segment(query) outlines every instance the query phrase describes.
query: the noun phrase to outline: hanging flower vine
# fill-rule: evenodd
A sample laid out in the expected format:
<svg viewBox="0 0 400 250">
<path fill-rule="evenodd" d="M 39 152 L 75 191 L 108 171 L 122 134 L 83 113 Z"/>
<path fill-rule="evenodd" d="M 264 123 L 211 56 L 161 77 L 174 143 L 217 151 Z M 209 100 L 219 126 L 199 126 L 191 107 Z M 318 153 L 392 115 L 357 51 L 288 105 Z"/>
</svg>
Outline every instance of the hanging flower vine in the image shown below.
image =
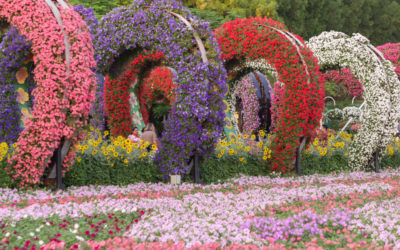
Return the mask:
<svg viewBox="0 0 400 250">
<path fill-rule="evenodd" d="M 363 95 L 365 102 L 362 118 L 362 125 L 349 150 L 349 167 L 354 170 L 359 170 L 365 167 L 371 158 L 373 153 L 380 149 L 383 154 L 385 148 L 397 131 L 397 126 L 400 116 L 400 112 L 398 108 L 400 105 L 400 83 L 398 79 L 393 66 L 390 61 L 384 59 L 383 55 L 371 45 L 368 39 L 359 34 L 355 34 L 351 37 L 343 33 L 331 31 L 333 32 L 324 32 L 317 36 L 310 39 L 308 45 L 318 59 L 321 67 L 336 65 L 341 67 L 350 69 L 354 74 L 363 84 Z M 349 115 L 357 115 L 349 109 Z"/>
<path fill-rule="evenodd" d="M 215 34 L 222 52 L 222 58 L 228 71 L 238 67 L 246 61 L 264 62 L 273 66 L 279 76 L 279 81 L 285 84 L 285 92 L 280 102 L 282 106 L 281 115 L 275 125 L 275 134 L 272 145 L 272 170 L 280 170 L 284 172 L 289 169 L 299 142 L 299 138 L 311 136 L 314 129 L 318 124 L 323 110 L 324 103 L 323 99 L 324 93 L 323 81 L 316 59 L 299 37 L 291 35 L 286 36 L 282 33 L 286 30 L 282 24 L 266 18 L 252 18 L 250 19 L 239 19 L 227 23 L 216 29 Z M 237 74 L 230 74 L 231 78 L 235 78 Z"/>
<path fill-rule="evenodd" d="M 35 63 L 34 76 L 37 86 L 32 92 L 35 98 L 32 116 L 25 124 L 25 130 L 20 133 L 14 155 L 9 159 L 9 165 L 7 169 L 14 179 L 20 181 L 20 187 L 38 183 L 49 160 L 63 137 L 71 142 L 71 148 L 75 147 L 74 143 L 80 138 L 81 130 L 85 124 L 94 96 L 95 79 L 91 70 L 95 65 L 93 58 L 93 51 L 90 36 L 85 24 L 78 14 L 74 12 L 71 8 L 65 9 L 61 7 L 60 14 L 64 27 L 60 26 L 50 8 L 45 1 L 33 0 L 14 1 L 6 0 L 0 2 L 0 16 L 4 18 L 32 43 L 33 59 Z M 65 57 L 64 32 L 70 44 L 70 63 L 68 64 Z M 64 160 L 65 171 L 69 167 L 74 155 L 74 150 L 69 150 Z"/>
</svg>

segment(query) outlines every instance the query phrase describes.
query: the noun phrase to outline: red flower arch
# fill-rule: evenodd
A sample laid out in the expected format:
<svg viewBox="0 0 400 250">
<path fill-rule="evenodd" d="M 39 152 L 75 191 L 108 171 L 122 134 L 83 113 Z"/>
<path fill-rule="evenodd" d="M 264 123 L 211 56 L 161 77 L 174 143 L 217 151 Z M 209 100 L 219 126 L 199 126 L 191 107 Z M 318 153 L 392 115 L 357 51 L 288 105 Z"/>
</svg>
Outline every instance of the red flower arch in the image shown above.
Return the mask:
<svg viewBox="0 0 400 250">
<path fill-rule="evenodd" d="M 273 170 L 287 171 L 295 155 L 296 149 L 299 144 L 299 138 L 310 137 L 318 125 L 324 106 L 324 95 L 323 78 L 320 73 L 317 61 L 310 49 L 305 46 L 301 38 L 286 31 L 283 24 L 266 18 L 253 18 L 249 19 L 239 19 L 226 23 L 214 31 L 222 52 L 222 56 L 229 74 L 231 69 L 239 67 L 245 61 L 264 61 L 274 67 L 279 76 L 279 81 L 284 83 L 285 87 L 282 102 L 282 111 L 275 127 L 275 135 L 272 144 L 272 158 Z"/>
<path fill-rule="evenodd" d="M 174 83 L 174 75 L 172 71 L 167 67 L 158 67 L 150 71 L 148 76 L 144 79 L 143 83 L 139 86 L 137 95 L 139 99 L 143 119 L 146 124 L 149 123 L 149 110 L 153 101 L 159 96 L 157 95 L 161 95 L 170 103 L 168 104 L 173 104 L 175 99 L 175 95 L 174 91 L 176 87 Z"/>
</svg>

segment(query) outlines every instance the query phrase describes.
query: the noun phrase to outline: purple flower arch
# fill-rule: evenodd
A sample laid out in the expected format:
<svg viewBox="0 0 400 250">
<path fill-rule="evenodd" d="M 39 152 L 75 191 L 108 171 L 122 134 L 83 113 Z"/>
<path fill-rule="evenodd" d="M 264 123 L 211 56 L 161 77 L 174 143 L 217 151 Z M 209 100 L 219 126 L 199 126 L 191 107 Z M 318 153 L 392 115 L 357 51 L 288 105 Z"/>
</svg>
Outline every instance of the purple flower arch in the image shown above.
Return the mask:
<svg viewBox="0 0 400 250">
<path fill-rule="evenodd" d="M 165 57 L 163 65 L 173 67 L 177 72 L 177 80 L 176 99 L 173 109 L 164 125 L 164 130 L 161 142 L 161 147 L 155 159 L 164 173 L 169 174 L 185 174 L 187 162 L 196 150 L 202 156 L 212 150 L 223 129 L 224 109 L 223 98 L 226 91 L 227 76 L 220 57 L 219 46 L 207 23 L 201 21 L 195 17 L 179 2 L 170 0 L 136 0 L 128 7 L 116 8 L 102 18 L 101 27 L 94 42 L 99 72 L 105 73 L 109 72 L 112 65 L 121 54 L 128 50 L 137 55 L 146 50 L 162 52 Z M 206 55 L 197 49 L 193 33 L 197 33 L 205 45 Z M 178 14 L 191 23 L 193 30 L 178 18 L 174 13 Z M 208 57 L 208 62 L 204 62 L 204 56 Z"/>
</svg>

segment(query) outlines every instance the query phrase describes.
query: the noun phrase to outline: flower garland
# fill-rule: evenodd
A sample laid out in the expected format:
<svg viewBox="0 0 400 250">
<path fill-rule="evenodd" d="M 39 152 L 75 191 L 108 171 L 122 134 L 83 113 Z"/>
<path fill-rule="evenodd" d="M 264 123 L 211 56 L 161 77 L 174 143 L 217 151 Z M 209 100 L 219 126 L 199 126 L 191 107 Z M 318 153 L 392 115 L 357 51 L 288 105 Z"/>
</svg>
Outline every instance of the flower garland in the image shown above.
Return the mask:
<svg viewBox="0 0 400 250">
<path fill-rule="evenodd" d="M 324 104 L 323 98 L 324 94 L 323 79 L 318 69 L 317 61 L 310 50 L 305 47 L 301 39 L 290 34 L 284 33 L 284 24 L 263 18 L 252 18 L 250 19 L 238 19 L 227 23 L 216 29 L 215 34 L 222 51 L 222 57 L 229 72 L 246 60 L 253 61 L 265 60 L 274 67 L 279 76 L 279 81 L 285 84 L 285 93 L 281 101 L 282 109 L 281 117 L 275 124 L 276 133 L 272 143 L 272 165 L 273 170 L 287 171 L 295 155 L 296 149 L 299 143 L 299 137 L 312 136 L 314 128 L 319 124 Z"/>
<path fill-rule="evenodd" d="M 338 71 L 334 70 L 327 71 L 324 75 L 324 76 L 327 81 L 331 81 L 334 82 L 345 89 L 346 94 L 351 95 L 349 96 L 356 97 L 362 95 L 363 90 L 362 87 L 362 83 L 353 75 L 349 69 L 342 69 Z"/>
<path fill-rule="evenodd" d="M 60 14 L 63 24 L 63 28 L 59 25 L 52 11 L 45 1 L 33 0 L 25 0 L 19 1 L 5 0 L 0 2 L 0 16 L 4 18 L 32 43 L 32 51 L 35 64 L 34 77 L 37 86 L 32 93 L 35 97 L 35 101 L 31 119 L 26 122 L 24 131 L 20 133 L 14 155 L 10 159 L 7 169 L 14 179 L 20 180 L 20 187 L 38 183 L 48 162 L 63 137 L 71 141 L 71 148 L 80 137 L 80 129 L 85 125 L 91 104 L 94 98 L 94 76 L 90 69 L 95 66 L 92 55 L 93 51 L 89 32 L 87 32 L 85 24 L 76 12 L 71 9 L 61 8 Z M 64 31 L 70 44 L 70 62 L 68 65 L 65 59 Z M 69 150 L 67 155 L 64 159 L 64 166 L 67 171 L 74 155 L 74 150 Z"/>
<path fill-rule="evenodd" d="M 5 34 L 0 46 L 0 125 L 0 142 L 6 142 L 10 144 L 14 143 L 17 139 L 19 134 L 22 130 L 20 126 L 21 113 L 17 101 L 17 94 L 13 86 L 17 83 L 16 74 L 17 70 L 22 66 L 24 60 L 28 57 L 30 46 L 26 41 L 24 36 L 20 35 L 15 27 L 11 26 L 9 30 Z"/>
<path fill-rule="evenodd" d="M 252 82 L 252 79 L 248 76 L 244 78 L 238 83 L 237 82 L 235 89 L 231 92 L 233 92 L 233 101 L 234 103 L 237 96 L 241 99 L 243 107 L 243 133 L 250 134 L 254 133 L 258 129 L 260 125 L 260 119 L 258 115 L 260 108 L 259 102 L 258 98 L 256 94 L 256 90 Z"/>
<path fill-rule="evenodd" d="M 158 67 L 150 71 L 149 75 L 145 78 L 143 82 L 139 87 L 137 93 L 141 109 L 142 116 L 145 123 L 149 123 L 149 110 L 153 101 L 161 94 L 171 106 L 175 100 L 175 94 L 174 90 L 176 87 L 173 80 L 174 79 L 174 75 L 169 68 L 165 67 Z"/>
<path fill-rule="evenodd" d="M 373 153 L 378 149 L 385 149 L 391 139 L 397 133 L 397 125 L 400 117 L 400 113 L 398 109 L 400 105 L 400 84 L 393 66 L 390 61 L 384 59 L 382 54 L 371 45 L 368 39 L 359 34 L 354 34 L 351 38 L 342 32 L 324 32 L 318 36 L 311 38 L 308 44 L 318 59 L 321 67 L 333 65 L 338 65 L 341 67 L 350 69 L 363 84 L 363 95 L 365 102 L 362 118 L 363 122 L 357 136 L 353 142 L 349 151 L 349 167 L 354 170 L 364 168 L 371 158 Z"/>
<path fill-rule="evenodd" d="M 116 8 L 102 18 L 100 31 L 95 41 L 96 55 L 99 70 L 103 73 L 108 72 L 115 61 L 123 52 L 128 50 L 139 54 L 144 49 L 164 53 L 163 65 L 172 67 L 177 71 L 176 84 L 176 99 L 172 111 L 164 124 L 164 130 L 161 141 L 161 147 L 155 158 L 166 178 L 171 174 L 185 174 L 188 159 L 197 151 L 202 157 L 213 149 L 223 129 L 224 109 L 223 96 L 226 91 L 226 73 L 220 58 L 219 46 L 207 24 L 195 17 L 179 2 L 171 0 L 142 1 L 136 0 L 128 7 Z M 193 45 L 195 36 L 204 42 L 206 53 L 198 42 L 199 50 Z M 183 23 L 180 19 L 187 20 Z M 188 27 L 189 23 L 193 27 Z"/>
<path fill-rule="evenodd" d="M 400 78 L 400 43 L 392 44 L 394 43 L 388 43 L 377 47 L 377 49 L 381 51 L 386 59 L 391 61 L 395 67 L 395 70 L 399 78 Z"/>
<path fill-rule="evenodd" d="M 107 76 L 106 78 L 104 95 L 105 109 L 108 116 L 107 118 L 110 131 L 113 136 L 122 136 L 127 137 L 132 133 L 133 127 L 132 119 L 130 110 L 129 91 L 133 82 L 137 81 L 137 78 L 141 70 L 151 62 L 155 64 L 161 61 L 164 57 L 162 53 L 147 53 L 144 55 L 140 55 L 128 64 L 123 75 L 117 79 L 111 79 Z"/>
</svg>

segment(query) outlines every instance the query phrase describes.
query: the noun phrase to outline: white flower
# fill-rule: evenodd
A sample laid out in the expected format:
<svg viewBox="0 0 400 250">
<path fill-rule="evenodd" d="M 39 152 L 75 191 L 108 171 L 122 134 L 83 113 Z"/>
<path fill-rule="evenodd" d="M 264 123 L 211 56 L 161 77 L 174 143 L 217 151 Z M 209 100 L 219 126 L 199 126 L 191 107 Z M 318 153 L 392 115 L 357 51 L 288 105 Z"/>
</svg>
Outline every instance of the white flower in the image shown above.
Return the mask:
<svg viewBox="0 0 400 250">
<path fill-rule="evenodd" d="M 75 223 L 77 224 L 74 224 L 74 228 L 77 229 L 79 228 L 79 224 Z"/>
<path fill-rule="evenodd" d="M 35 233 L 31 232 L 28 234 L 32 237 L 35 235 L 33 234 Z"/>
<path fill-rule="evenodd" d="M 5 237 L 9 237 L 10 235 L 10 233 L 8 231 L 5 236 Z"/>
<path fill-rule="evenodd" d="M 38 243 L 39 245 L 43 245 L 44 243 L 41 239 Z"/>
<path fill-rule="evenodd" d="M 84 238 L 80 237 L 81 236 L 76 236 L 76 239 L 80 241 L 84 241 Z"/>
<path fill-rule="evenodd" d="M 36 230 L 36 232 L 40 232 L 40 228 L 36 228 L 35 232 Z"/>
</svg>

